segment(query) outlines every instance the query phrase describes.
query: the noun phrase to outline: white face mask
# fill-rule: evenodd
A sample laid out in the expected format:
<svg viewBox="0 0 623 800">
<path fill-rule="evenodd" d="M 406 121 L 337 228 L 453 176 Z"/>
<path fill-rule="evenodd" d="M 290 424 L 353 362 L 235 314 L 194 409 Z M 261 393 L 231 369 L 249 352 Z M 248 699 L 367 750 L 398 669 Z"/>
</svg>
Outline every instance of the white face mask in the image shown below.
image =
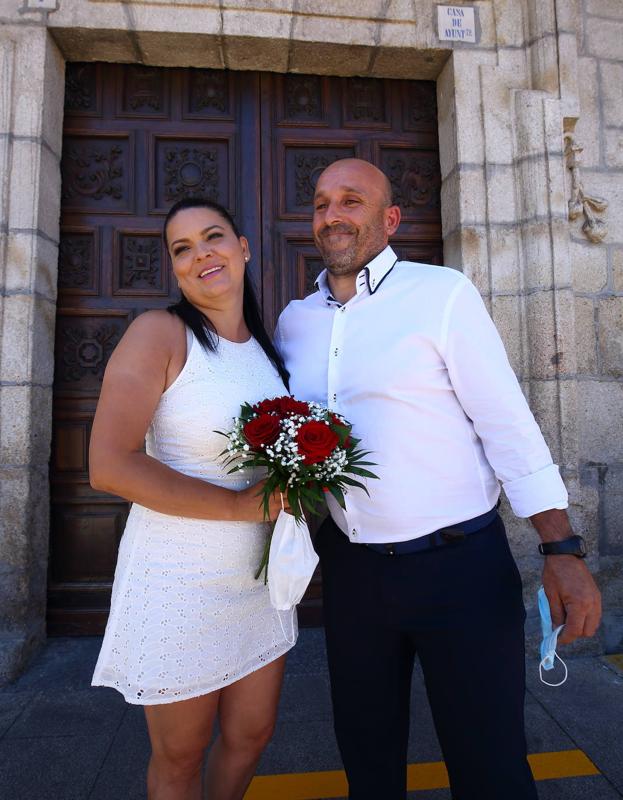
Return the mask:
<svg viewBox="0 0 623 800">
<path fill-rule="evenodd" d="M 560 632 L 565 625 L 561 625 L 553 629 L 549 603 L 543 585 L 538 590 L 537 598 L 541 621 L 542 635 L 543 636 L 540 647 L 541 660 L 539 666 L 539 673 L 541 681 L 547 685 L 556 687 L 562 685 L 567 679 L 568 671 L 565 663 L 558 655 L 556 651 L 557 640 Z M 554 683 L 550 683 L 543 679 L 543 670 L 548 671 L 554 669 L 554 664 L 556 657 L 560 662 L 564 669 L 564 676 L 561 681 Z"/>
</svg>

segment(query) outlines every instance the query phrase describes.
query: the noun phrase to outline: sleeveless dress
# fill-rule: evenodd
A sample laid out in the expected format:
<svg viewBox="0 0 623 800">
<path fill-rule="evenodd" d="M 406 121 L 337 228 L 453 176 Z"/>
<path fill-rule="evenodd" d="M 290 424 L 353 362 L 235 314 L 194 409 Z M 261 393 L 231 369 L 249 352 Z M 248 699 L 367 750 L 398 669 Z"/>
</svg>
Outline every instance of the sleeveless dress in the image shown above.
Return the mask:
<svg viewBox="0 0 623 800">
<path fill-rule="evenodd" d="M 268 587 L 254 578 L 271 524 L 205 520 L 162 514 L 134 503 L 120 545 L 112 593 L 111 612 L 91 685 L 110 686 L 120 691 L 129 703 L 144 705 L 168 703 L 196 697 L 231 684 L 284 654 L 295 642 L 297 634 L 296 611 L 278 612 L 270 604 Z M 186 363 L 177 379 L 162 395 L 146 436 L 146 452 L 179 472 L 238 491 L 258 481 L 262 475 L 247 471 L 228 475 L 221 456 L 227 441 L 215 431 L 229 431 L 242 403 L 285 394 L 280 377 L 255 339 L 237 344 L 220 337 L 217 352 L 206 352 L 189 331 Z"/>
</svg>

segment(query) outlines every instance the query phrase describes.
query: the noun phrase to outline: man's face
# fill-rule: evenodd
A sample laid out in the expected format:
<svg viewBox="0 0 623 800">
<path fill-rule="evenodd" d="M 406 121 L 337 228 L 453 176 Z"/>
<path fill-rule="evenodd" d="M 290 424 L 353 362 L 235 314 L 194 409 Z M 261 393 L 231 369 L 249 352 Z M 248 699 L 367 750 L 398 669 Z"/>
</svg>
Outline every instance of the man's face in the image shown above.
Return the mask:
<svg viewBox="0 0 623 800">
<path fill-rule="evenodd" d="M 388 223 L 388 213 L 392 207 L 388 203 L 386 186 L 383 176 L 365 162 L 337 161 L 320 175 L 314 198 L 313 233 L 316 245 L 322 256 L 327 270 L 334 276 L 355 274 L 387 246 L 389 233 L 393 233 L 392 225 Z"/>
</svg>

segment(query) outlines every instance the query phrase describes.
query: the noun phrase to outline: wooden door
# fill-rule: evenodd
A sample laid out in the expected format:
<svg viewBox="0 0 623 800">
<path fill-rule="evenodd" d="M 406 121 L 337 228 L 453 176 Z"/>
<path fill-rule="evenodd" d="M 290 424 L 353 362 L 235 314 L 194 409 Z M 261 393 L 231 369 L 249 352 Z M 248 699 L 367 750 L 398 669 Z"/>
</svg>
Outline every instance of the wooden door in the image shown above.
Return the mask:
<svg viewBox="0 0 623 800">
<path fill-rule="evenodd" d="M 308 294 L 322 265 L 310 234 L 311 200 L 318 173 L 331 161 L 354 154 L 370 159 L 388 172 L 405 220 L 394 243 L 401 256 L 441 264 L 438 162 L 434 84 L 186 69 L 99 64 L 67 65 L 62 183 L 61 233 L 56 334 L 53 436 L 51 467 L 51 524 L 48 616 L 50 633 L 101 634 L 107 617 L 117 549 L 129 507 L 123 500 L 91 490 L 88 482 L 87 455 L 90 427 L 107 359 L 133 317 L 149 308 L 163 308 L 178 297 L 161 239 L 162 219 L 170 205 L 184 195 L 203 195 L 220 202 L 230 210 L 249 239 L 253 256 L 249 266 L 262 299 L 266 324 L 271 331 L 279 311 L 292 298 Z M 321 624 L 320 575 L 316 575 L 299 613 L 302 624 Z"/>
</svg>

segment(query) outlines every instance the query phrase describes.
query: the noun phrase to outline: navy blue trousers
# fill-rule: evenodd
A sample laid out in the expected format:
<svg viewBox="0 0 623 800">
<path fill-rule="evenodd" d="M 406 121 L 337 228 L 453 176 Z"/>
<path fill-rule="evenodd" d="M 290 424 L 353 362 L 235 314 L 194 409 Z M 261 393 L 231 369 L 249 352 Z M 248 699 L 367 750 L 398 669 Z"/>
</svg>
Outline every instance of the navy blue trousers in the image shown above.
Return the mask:
<svg viewBox="0 0 623 800">
<path fill-rule="evenodd" d="M 321 560 L 326 635 L 336 736 L 348 779 L 350 800 L 404 800 L 406 793 L 406 770 L 410 707 L 410 687 L 415 655 L 420 659 L 435 726 L 448 771 L 453 800 L 537 800 L 536 787 L 527 761 L 524 727 L 525 668 L 524 655 L 524 609 L 520 577 L 510 550 L 501 518 L 458 543 L 411 555 L 385 556 L 350 542 L 328 517 L 319 530 L 315 545 Z"/>
</svg>

